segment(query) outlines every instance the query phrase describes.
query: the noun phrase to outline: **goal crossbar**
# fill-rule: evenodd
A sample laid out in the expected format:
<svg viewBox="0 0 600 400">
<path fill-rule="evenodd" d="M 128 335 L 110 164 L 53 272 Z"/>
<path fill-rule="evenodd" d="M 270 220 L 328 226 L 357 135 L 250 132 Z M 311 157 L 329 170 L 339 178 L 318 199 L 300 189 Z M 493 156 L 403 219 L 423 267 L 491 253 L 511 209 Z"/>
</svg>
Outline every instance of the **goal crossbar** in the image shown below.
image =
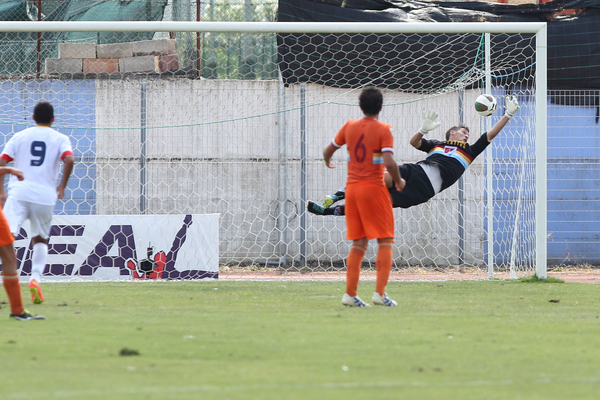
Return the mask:
<svg viewBox="0 0 600 400">
<path fill-rule="evenodd" d="M 2 21 L 0 25 L 0 31 L 5 32 L 154 32 L 226 32 L 271 33 L 417 33 L 537 33 L 546 28 L 546 23 L 533 22 L 529 23 L 502 22 L 498 23 L 447 23 L 361 22 L 226 22 L 218 22 L 150 21 L 25 21 Z"/>
</svg>

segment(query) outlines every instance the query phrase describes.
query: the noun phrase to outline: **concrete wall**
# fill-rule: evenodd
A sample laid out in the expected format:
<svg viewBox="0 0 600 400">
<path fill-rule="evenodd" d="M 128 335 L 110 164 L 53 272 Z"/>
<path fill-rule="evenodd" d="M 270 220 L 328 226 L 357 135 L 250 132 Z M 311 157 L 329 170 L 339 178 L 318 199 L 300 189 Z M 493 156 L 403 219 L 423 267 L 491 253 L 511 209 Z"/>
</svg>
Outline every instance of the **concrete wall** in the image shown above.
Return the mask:
<svg viewBox="0 0 600 400">
<path fill-rule="evenodd" d="M 300 221 L 304 206 L 301 197 L 300 86 L 287 87 L 282 94 L 277 81 L 154 80 L 146 82 L 146 213 L 221 213 L 221 262 L 276 260 L 281 256 L 298 260 L 300 251 Z M 108 80 L 96 82 L 97 164 L 97 214 L 118 214 L 139 213 L 141 185 L 140 157 L 142 82 L 138 80 Z M 339 168 L 328 170 L 322 162 L 322 150 L 346 120 L 361 118 L 357 91 L 306 85 L 306 144 L 307 164 L 306 189 L 308 198 L 317 200 L 345 185 L 345 150 L 340 151 L 333 157 Z M 423 206 L 407 210 L 396 210 L 398 252 L 395 256 L 398 263 L 451 265 L 457 263 L 457 188 L 451 188 Z M 423 96 L 386 92 L 384 108 L 380 119 L 393 125 L 397 162 L 416 162 L 426 155 L 408 145 L 410 137 L 419 129 L 423 109 L 433 108 L 439 112 L 443 126 L 431 133 L 431 137 L 442 138 L 446 128 L 458 123 L 458 95 L 453 93 L 418 101 Z M 484 191 L 483 156 L 476 160 L 465 176 L 466 202 L 465 262 L 479 265 L 484 261 L 483 195 Z M 309 214 L 306 218 L 306 258 L 323 262 L 343 260 L 347 253 L 344 218 L 320 217 Z M 472 143 L 481 133 L 479 117 L 468 107 L 463 121 L 471 126 Z M 472 104 L 477 92 L 466 92 L 464 104 Z M 367 257 L 374 258 L 371 249 Z"/>
</svg>

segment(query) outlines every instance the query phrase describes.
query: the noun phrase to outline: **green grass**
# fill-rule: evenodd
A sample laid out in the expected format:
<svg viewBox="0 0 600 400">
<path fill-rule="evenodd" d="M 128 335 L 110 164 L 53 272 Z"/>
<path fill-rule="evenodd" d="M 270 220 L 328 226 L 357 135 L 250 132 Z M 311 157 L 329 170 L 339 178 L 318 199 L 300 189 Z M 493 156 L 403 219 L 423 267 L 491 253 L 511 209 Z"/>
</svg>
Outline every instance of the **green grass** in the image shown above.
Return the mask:
<svg viewBox="0 0 600 400">
<path fill-rule="evenodd" d="M 30 310 L 48 317 L 47 321 L 26 321 L 0 320 L 0 399 L 366 399 L 544 399 L 596 399 L 600 390 L 600 286 L 574 283 L 529 284 L 517 281 L 390 282 L 388 294 L 400 303 L 396 308 L 373 307 L 368 309 L 343 308 L 340 303 L 344 282 L 211 282 L 85 283 L 44 283 L 45 304 L 39 306 L 27 305 Z M 369 302 L 375 284 L 370 280 L 359 285 L 359 294 Z M 0 311 L 9 314 L 7 304 Z M 2 290 L 0 301 L 7 300 Z"/>
<path fill-rule="evenodd" d="M 551 277 L 544 278 L 542 279 L 537 276 L 537 275 L 533 275 L 528 277 L 520 278 L 519 281 L 525 283 L 565 283 L 565 281 L 559 278 Z"/>
</svg>

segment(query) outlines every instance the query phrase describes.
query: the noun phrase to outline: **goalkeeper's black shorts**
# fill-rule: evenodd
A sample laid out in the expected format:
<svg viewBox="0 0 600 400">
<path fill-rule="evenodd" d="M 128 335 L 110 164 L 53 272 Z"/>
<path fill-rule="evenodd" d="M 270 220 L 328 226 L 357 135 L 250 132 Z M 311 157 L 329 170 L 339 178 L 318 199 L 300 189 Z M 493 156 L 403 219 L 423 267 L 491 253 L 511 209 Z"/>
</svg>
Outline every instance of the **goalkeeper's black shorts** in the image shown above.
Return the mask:
<svg viewBox="0 0 600 400">
<path fill-rule="evenodd" d="M 402 192 L 395 189 L 389 189 L 392 201 L 393 207 L 407 208 L 424 203 L 436 195 L 430 181 L 424 170 L 417 164 L 402 164 L 399 168 L 400 175 L 407 182 Z"/>
</svg>

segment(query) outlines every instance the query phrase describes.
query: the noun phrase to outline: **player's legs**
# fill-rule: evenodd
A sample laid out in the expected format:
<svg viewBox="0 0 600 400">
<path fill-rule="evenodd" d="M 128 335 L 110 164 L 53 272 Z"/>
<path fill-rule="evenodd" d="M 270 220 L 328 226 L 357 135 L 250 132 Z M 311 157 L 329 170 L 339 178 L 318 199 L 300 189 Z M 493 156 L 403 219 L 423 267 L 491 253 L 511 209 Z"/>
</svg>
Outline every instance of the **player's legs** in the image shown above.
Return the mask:
<svg viewBox="0 0 600 400">
<path fill-rule="evenodd" d="M 40 284 L 42 275 L 45 267 L 48 250 L 47 243 L 50 231 L 52 219 L 53 206 L 28 203 L 29 211 L 30 228 L 32 239 L 33 250 L 32 259 L 32 269 L 29 284 L 29 289 L 31 294 L 32 302 L 36 304 L 41 304 L 44 300 Z"/>
<path fill-rule="evenodd" d="M 14 237 L 16 238 L 23 223 L 29 216 L 29 209 L 27 206 L 28 203 L 17 200 L 10 196 L 9 195 L 3 209 L 4 214 L 11 232 Z"/>
<path fill-rule="evenodd" d="M 0 211 L 0 259 L 2 263 L 2 278 L 4 287 L 8 297 L 11 309 L 10 317 L 19 320 L 46 319 L 43 317 L 33 315 L 24 309 L 21 294 L 21 289 L 17 267 L 17 262 L 13 244 L 14 238 L 10 231 L 8 223 L 3 213 Z"/>
<path fill-rule="evenodd" d="M 326 195 L 323 201 L 323 207 L 327 208 L 328 207 L 329 207 L 335 203 L 344 199 L 345 197 L 345 193 L 346 189 L 345 187 L 340 189 L 333 194 L 330 195 Z"/>
<path fill-rule="evenodd" d="M 307 210 L 312 213 L 318 215 L 330 215 L 341 216 L 346 215 L 345 209 L 345 205 L 335 206 L 337 207 L 330 207 L 337 202 L 344 199 L 346 194 L 346 188 L 342 188 L 332 195 L 326 195 L 322 205 L 320 205 L 312 201 L 307 201 Z M 384 175 L 384 179 L 386 186 L 389 190 L 395 189 L 395 184 L 391 176 L 386 170 Z M 407 176 L 401 175 L 405 179 L 408 183 Z M 402 171 L 402 167 L 398 167 L 402 175 Z M 400 201 L 399 204 L 404 204 L 404 201 Z"/>
<path fill-rule="evenodd" d="M 34 304 L 41 304 L 44 300 L 40 284 L 47 254 L 47 243 L 43 241 L 35 243 L 35 238 L 41 239 L 38 235 L 37 237 L 32 239 L 33 246 L 32 263 L 32 269 L 28 287 L 31 295 L 31 299 Z"/>
<path fill-rule="evenodd" d="M 394 232 L 394 218 L 388 191 L 384 186 L 366 183 L 348 185 L 347 190 L 346 203 L 347 217 L 346 221 L 347 227 L 347 238 L 354 241 L 347 263 L 347 296 L 353 295 L 356 291 L 360 269 L 366 248 L 369 239 L 376 238 L 381 241 L 385 239 L 389 251 L 381 250 L 385 245 L 380 247 L 378 254 L 378 284 L 383 282 L 383 292 L 385 296 L 385 288 L 391 267 L 392 247 Z"/>
<path fill-rule="evenodd" d="M 306 205 L 307 211 L 313 214 L 318 215 L 334 215 L 338 216 L 342 215 L 346 215 L 345 210 L 345 205 L 325 207 L 313 201 L 309 200 Z"/>
<path fill-rule="evenodd" d="M 409 180 L 415 179 L 419 179 L 418 170 L 422 170 L 422 168 L 418 167 L 417 168 L 418 164 L 406 163 L 408 164 L 402 164 L 398 167 L 401 177 L 408 183 Z M 393 189 L 396 185 L 391 176 L 386 170 L 384 176 L 384 180 L 385 184 L 388 189 Z M 412 173 L 417 169 L 417 175 Z"/>
<path fill-rule="evenodd" d="M 342 299 L 342 305 L 364 307 L 368 306 L 357 296 L 357 290 L 359 281 L 362 262 L 365 253 L 367 249 L 367 238 L 357 240 L 353 241 L 347 260 L 346 285 L 346 292 Z"/>
<path fill-rule="evenodd" d="M 357 289 L 362 261 L 367 247 L 368 241 L 362 223 L 361 217 L 357 207 L 357 200 L 356 196 L 361 193 L 355 193 L 356 183 L 348 188 L 349 195 L 347 198 L 348 210 L 349 212 L 346 221 L 346 233 L 347 239 L 353 241 L 347 260 L 346 293 L 351 297 L 357 296 Z"/>
<path fill-rule="evenodd" d="M 395 185 L 390 175 L 386 173 L 384 177 L 385 182 L 392 200 L 392 208 L 409 208 L 416 205 L 424 203 L 436 195 L 427 175 L 422 168 L 417 164 L 404 164 L 399 167 L 400 174 L 406 182 L 406 185 L 402 191 L 396 190 Z M 310 201 L 307 204 L 307 210 L 312 213 L 318 215 L 328 215 L 341 216 L 346 215 L 346 209 L 345 205 L 325 207 Z"/>
<path fill-rule="evenodd" d="M 8 296 L 12 315 L 18 315 L 24 312 L 23 306 L 15 253 L 13 245 L 14 238 L 10 231 L 8 223 L 3 214 L 0 213 L 0 259 L 2 263 L 2 271 L 3 285 Z"/>
<path fill-rule="evenodd" d="M 392 263 L 394 236 L 394 217 L 387 190 L 378 191 L 371 188 L 369 200 L 363 205 L 363 209 L 369 208 L 373 211 L 368 221 L 364 223 L 368 239 L 377 238 L 378 242 L 378 249 L 376 261 L 377 276 L 376 283 L 376 290 L 373 299 L 374 304 L 382 304 L 383 300 L 388 298 L 385 292 L 391 269 Z M 391 301 L 387 303 L 395 303 Z"/>
<path fill-rule="evenodd" d="M 367 307 L 368 305 L 361 300 L 357 295 L 357 290 L 363 258 L 367 249 L 368 241 L 363 226 L 363 222 L 358 207 L 358 197 L 362 195 L 360 184 L 353 184 L 348 187 L 348 195 L 346 199 L 348 206 L 348 215 L 346 221 L 347 232 L 346 233 L 347 239 L 353 241 L 347 260 L 346 287 L 346 292 L 342 299 L 342 304 L 349 306 Z"/>
<path fill-rule="evenodd" d="M 37 236 L 32 239 L 33 248 L 32 259 L 32 265 L 31 280 L 36 280 L 37 282 L 41 282 L 41 278 L 45 267 L 48 250 L 47 239 L 43 239 L 41 236 Z"/>
<path fill-rule="evenodd" d="M 385 238 L 383 239 L 378 239 L 378 251 L 376 261 L 377 276 L 376 285 L 376 292 L 383 296 L 385 293 L 385 289 L 387 285 L 392 264 L 394 238 Z"/>
<path fill-rule="evenodd" d="M 390 176 L 387 174 L 386 182 L 392 201 L 393 208 L 409 208 L 416 205 L 424 203 L 436 195 L 429 179 L 422 168 L 417 164 L 404 164 L 399 167 L 400 174 L 406 181 L 406 185 L 402 191 L 397 191 Z"/>
<path fill-rule="evenodd" d="M 13 245 L 11 244 L 0 246 L 0 258 L 2 262 L 2 271 L 3 285 L 8 296 L 12 315 L 21 315 L 24 311 L 21 293 L 21 288 L 17 268 L 16 258 Z"/>
<path fill-rule="evenodd" d="M 352 190 L 348 185 L 348 195 L 346 198 L 346 214 L 348 219 L 352 213 L 354 219 L 361 221 L 361 226 L 362 230 L 356 234 L 349 229 L 347 233 L 347 239 L 352 240 L 365 236 L 369 239 L 374 239 L 394 237 L 394 217 L 389 195 L 389 193 L 383 185 L 377 185 L 370 183 L 361 183 L 355 188 L 353 184 Z M 358 193 L 355 200 L 356 206 L 351 210 L 350 194 L 350 190 Z"/>
<path fill-rule="evenodd" d="M 319 215 L 325 215 L 327 208 L 331 206 L 335 203 L 344 199 L 346 195 L 346 187 L 340 189 L 333 194 L 324 196 L 323 200 L 322 205 L 316 203 L 316 202 L 309 200 L 306 205 L 308 211 L 314 214 Z"/>
<path fill-rule="evenodd" d="M 362 194 L 359 198 L 359 203 L 358 210 L 362 217 L 362 223 L 367 239 L 377 238 L 379 244 L 376 262 L 377 272 L 376 291 L 373 297 L 373 302 L 380 305 L 393 306 L 397 304 L 386 295 L 385 290 L 391 269 L 392 263 L 394 235 L 394 216 L 388 192 L 383 186 L 369 185 L 361 186 Z"/>
<path fill-rule="evenodd" d="M 376 261 L 377 276 L 376 281 L 376 290 L 372 299 L 373 303 L 377 305 L 392 306 L 396 306 L 398 303 L 388 297 L 385 291 L 389 278 L 392 265 L 393 248 L 394 238 L 385 238 L 383 239 L 378 239 L 378 251 Z"/>
<path fill-rule="evenodd" d="M 325 196 L 322 206 L 326 209 L 335 203 L 344 199 L 345 195 L 346 187 L 340 189 L 333 194 Z M 408 181 L 411 175 L 411 173 L 415 168 L 418 164 L 404 164 L 398 167 L 402 177 L 406 181 Z M 384 180 L 386 187 L 390 190 L 394 190 L 396 185 L 390 174 L 386 170 L 384 176 Z M 423 180 L 423 175 L 422 177 L 418 170 L 416 174 L 420 176 L 414 178 Z M 345 215 L 332 213 L 334 214 L 323 213 L 323 215 Z M 396 207 L 408 208 L 407 206 L 403 207 L 399 205 Z M 398 203 L 404 205 L 405 201 Z M 424 190 L 425 194 L 429 191 Z"/>
</svg>

